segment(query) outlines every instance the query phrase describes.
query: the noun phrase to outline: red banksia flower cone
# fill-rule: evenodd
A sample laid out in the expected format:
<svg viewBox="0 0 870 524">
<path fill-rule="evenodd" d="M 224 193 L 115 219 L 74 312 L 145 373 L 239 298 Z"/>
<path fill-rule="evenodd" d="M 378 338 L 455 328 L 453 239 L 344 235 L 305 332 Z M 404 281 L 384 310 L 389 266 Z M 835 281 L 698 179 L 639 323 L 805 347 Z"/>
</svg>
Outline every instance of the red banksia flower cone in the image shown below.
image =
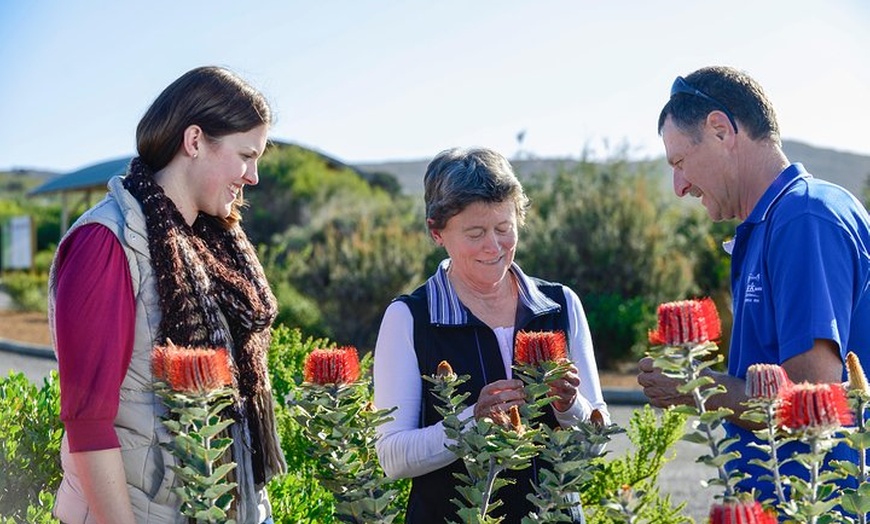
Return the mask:
<svg viewBox="0 0 870 524">
<path fill-rule="evenodd" d="M 189 393 L 206 393 L 232 384 L 234 379 L 233 368 L 228 352 L 225 348 L 215 349 L 201 349 L 180 347 L 167 340 L 167 346 L 155 346 L 152 356 L 152 370 L 155 378 L 167 384 L 172 390 Z"/>
<path fill-rule="evenodd" d="M 333 349 L 315 349 L 307 356 L 304 366 L 304 381 L 321 385 L 332 384 L 347 384 L 355 382 L 359 379 L 360 371 L 358 354 L 356 348 L 348 345 Z"/>
<path fill-rule="evenodd" d="M 746 378 L 746 395 L 752 398 L 761 398 L 771 400 L 776 399 L 780 392 L 792 384 L 784 369 L 778 365 L 774 364 L 753 364 L 748 368 Z"/>
<path fill-rule="evenodd" d="M 658 308 L 658 323 L 657 330 L 649 332 L 649 340 L 652 345 L 667 345 L 672 346 L 688 344 L 700 344 L 718 339 L 721 334 L 720 319 L 714 302 L 709 298 L 663 303 Z"/>
<path fill-rule="evenodd" d="M 547 331 L 535 332 L 519 331 L 516 336 L 516 342 L 515 357 L 518 364 L 536 366 L 547 361 L 563 361 L 567 359 L 567 348 L 565 334 L 561 331 Z"/>
<path fill-rule="evenodd" d="M 776 524 L 777 520 L 775 515 L 765 511 L 759 502 L 754 501 L 745 501 L 718 503 L 713 505 L 710 512 L 710 524 Z"/>
<path fill-rule="evenodd" d="M 854 419 L 847 402 L 845 392 L 842 385 L 825 383 L 820 384 L 800 383 L 788 388 L 781 393 L 782 401 L 777 413 L 777 418 L 781 426 L 794 430 L 817 429 L 821 430 L 834 429 L 852 424 Z"/>
</svg>

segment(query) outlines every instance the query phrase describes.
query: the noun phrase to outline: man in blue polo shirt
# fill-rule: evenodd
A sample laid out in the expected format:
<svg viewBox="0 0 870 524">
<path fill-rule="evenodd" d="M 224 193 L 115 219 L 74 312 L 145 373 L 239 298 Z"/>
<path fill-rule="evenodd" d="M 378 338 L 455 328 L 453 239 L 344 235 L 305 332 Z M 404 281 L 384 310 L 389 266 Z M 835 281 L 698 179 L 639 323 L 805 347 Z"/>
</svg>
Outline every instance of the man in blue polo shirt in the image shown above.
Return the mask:
<svg viewBox="0 0 870 524">
<path fill-rule="evenodd" d="M 707 67 L 675 80 L 669 100 L 660 113 L 658 126 L 673 173 L 674 190 L 679 197 L 690 195 L 699 198 L 713 220 L 742 219 L 733 240 L 725 245 L 732 255 L 731 274 L 734 318 L 727 373 L 710 373 L 716 382 L 727 387 L 727 393 L 710 398 L 710 408 L 727 407 L 736 413 L 726 424 L 727 435 L 740 437 L 736 446 L 743 456 L 727 465 L 752 475 L 738 486 L 743 490 L 758 489 L 762 500 L 774 497 L 771 483 L 757 480 L 765 472 L 747 462 L 759 452 L 747 444 L 755 440 L 749 424 L 738 417 L 745 409 L 745 377 L 749 366 L 756 363 L 777 363 L 784 368 L 793 382 L 836 383 L 845 380 L 844 360 L 848 350 L 856 353 L 864 366 L 870 365 L 870 219 L 864 206 L 845 189 L 812 177 L 799 163 L 790 163 L 781 149 L 780 133 L 774 110 L 759 84 L 741 71 L 725 67 Z M 664 407 L 676 404 L 692 404 L 691 398 L 678 394 L 673 380 L 662 375 L 649 358 L 641 361 L 638 379 L 653 406 Z M 837 458 L 857 460 L 856 454 L 843 445 L 831 453 Z M 794 462 L 786 474 L 801 474 L 801 469 Z M 783 449 L 784 458 L 795 450 Z"/>
</svg>

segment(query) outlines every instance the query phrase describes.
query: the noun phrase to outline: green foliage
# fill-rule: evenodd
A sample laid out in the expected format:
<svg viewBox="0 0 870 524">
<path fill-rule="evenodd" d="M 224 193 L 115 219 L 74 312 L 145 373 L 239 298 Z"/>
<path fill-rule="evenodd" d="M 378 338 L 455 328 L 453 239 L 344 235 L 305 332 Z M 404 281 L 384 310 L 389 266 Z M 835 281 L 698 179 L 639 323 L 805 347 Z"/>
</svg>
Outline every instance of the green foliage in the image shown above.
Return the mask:
<svg viewBox="0 0 870 524">
<path fill-rule="evenodd" d="M 446 447 L 464 462 L 466 473 L 455 473 L 458 482 L 455 489 L 462 497 L 450 500 L 458 507 L 457 514 L 464 523 L 484 524 L 502 522 L 501 518 L 492 517 L 490 513 L 504 503 L 495 496 L 499 489 L 512 481 L 500 476 L 503 471 L 525 469 L 531 465 L 531 461 L 539 452 L 539 430 L 514 424 L 505 413 L 493 413 L 491 418 L 483 418 L 475 421 L 473 415 L 460 419 L 460 414 L 466 409 L 464 402 L 469 393 L 458 393 L 459 387 L 471 377 L 464 375 L 458 376 L 453 372 L 422 377 L 432 385 L 430 390 L 440 403 L 435 409 L 442 415 L 445 435 L 451 443 Z"/>
<path fill-rule="evenodd" d="M 623 297 L 615 293 L 599 293 L 591 292 L 583 298 L 583 304 L 595 344 L 597 364 L 605 368 L 612 367 L 613 362 L 628 355 L 642 355 L 647 345 L 646 339 L 647 327 L 655 322 L 655 309 L 642 297 Z M 602 334 L 608 338 L 610 348 L 623 348 L 618 352 L 605 349 L 599 342 L 598 334 Z"/>
<path fill-rule="evenodd" d="M 583 299 L 590 297 L 603 310 L 591 315 L 597 323 L 591 326 L 596 346 L 596 357 L 604 364 L 630 356 L 638 341 L 626 339 L 641 332 L 654 305 L 674 296 L 683 296 L 696 290 L 692 277 L 692 259 L 675 247 L 674 217 L 668 211 L 669 205 L 652 175 L 655 163 L 634 164 L 618 157 L 603 163 L 582 161 L 574 168 L 561 171 L 554 176 L 537 176 L 527 184 L 527 191 L 533 204 L 523 236 L 523 248 L 517 252 L 520 264 L 533 274 L 568 285 Z M 628 303 L 626 309 L 614 297 Z"/>
<path fill-rule="evenodd" d="M 357 347 L 364 351 L 373 347 L 383 311 L 396 295 L 410 290 L 421 282 L 423 261 L 431 246 L 409 202 L 403 201 L 386 204 L 378 201 L 345 200 L 322 208 L 309 227 L 293 229 L 279 244 L 270 258 L 270 274 L 283 274 L 295 288 L 313 300 L 319 307 L 324 319 L 329 319 L 329 333 L 334 339 Z"/>
<path fill-rule="evenodd" d="M 227 514 L 232 503 L 233 490 L 238 483 L 228 481 L 228 475 L 236 468 L 236 463 L 231 461 L 227 453 L 233 442 L 227 430 L 234 421 L 223 413 L 235 402 L 235 394 L 231 388 L 221 388 L 201 393 L 180 392 L 173 390 L 166 384 L 157 382 L 154 389 L 169 409 L 163 421 L 173 439 L 163 444 L 178 461 L 177 465 L 168 466 L 176 473 L 178 481 L 172 489 L 181 499 L 181 513 L 199 523 L 228 523 Z"/>
<path fill-rule="evenodd" d="M 17 309 L 24 311 L 30 311 L 47 312 L 47 295 L 48 273 L 35 273 L 20 271 L 10 272 L 4 273 L 2 280 L 2 288 L 10 297 Z"/>
<path fill-rule="evenodd" d="M 618 518 L 614 513 L 614 508 L 608 502 L 616 503 L 626 511 L 630 510 L 636 521 L 674 524 L 692 521 L 680 513 L 686 503 L 672 506 L 669 496 L 660 497 L 657 483 L 661 468 L 674 457 L 667 454 L 682 436 L 687 417 L 678 411 L 662 410 L 660 422 L 655 411 L 646 404 L 642 409 L 634 410 L 626 433 L 633 446 L 624 456 L 609 460 L 605 457 L 596 460 L 598 468 L 594 471 L 592 479 L 584 484 L 581 493 L 589 524 L 628 522 L 624 515 Z"/>
<path fill-rule="evenodd" d="M 0 516 L 13 519 L 17 522 L 47 522 L 51 495 L 59 486 L 62 475 L 60 465 L 60 445 L 62 433 L 62 425 L 60 420 L 59 385 L 56 372 L 52 371 L 39 388 L 28 380 L 23 373 L 12 373 L 0 382 L 0 437 Z"/>
<path fill-rule="evenodd" d="M 733 412 L 729 408 L 707 409 L 707 402 L 713 396 L 726 393 L 725 387 L 718 384 L 709 376 L 702 374 L 705 370 L 722 360 L 721 354 L 711 359 L 717 348 L 715 343 L 707 342 L 699 344 L 684 344 L 676 346 L 662 346 L 650 349 L 650 354 L 654 359 L 655 367 L 660 368 L 665 376 L 678 380 L 680 384 L 677 388 L 678 393 L 691 396 L 694 405 L 678 406 L 674 409 L 698 418 L 693 423 L 692 431 L 685 435 L 684 440 L 709 446 L 710 454 L 701 457 L 697 460 L 717 470 L 717 477 L 709 480 L 709 484 L 723 487 L 726 500 L 734 499 L 736 491 L 736 484 L 746 475 L 736 470 L 729 471 L 725 468 L 727 463 L 739 457 L 739 452 L 729 450 L 737 438 L 718 437 L 716 432 Z"/>
<path fill-rule="evenodd" d="M 249 206 L 244 213 L 244 226 L 254 245 L 271 243 L 274 236 L 285 232 L 288 227 L 306 225 L 314 211 L 325 205 L 331 200 L 340 196 L 349 196 L 360 200 L 389 199 L 386 192 L 374 188 L 356 172 L 347 167 L 338 165 L 316 152 L 293 145 L 278 145 L 270 148 L 259 163 L 258 170 L 260 180 L 258 186 L 245 193 Z"/>
<path fill-rule="evenodd" d="M 320 484 L 316 477 L 316 471 L 310 464 L 290 469 L 292 472 L 272 480 L 267 486 L 275 524 L 330 524 L 335 522 L 334 513 L 335 509 L 332 494 Z"/>
<path fill-rule="evenodd" d="M 296 390 L 294 406 L 291 411 L 302 428 L 310 444 L 307 451 L 319 466 L 316 475 L 321 484 L 332 492 L 335 498 L 335 515 L 340 521 L 354 523 L 379 522 L 392 523 L 401 509 L 391 504 L 397 493 L 390 485 L 380 467 L 375 450 L 378 426 L 391 419 L 390 414 L 395 408 L 384 410 L 375 409 L 368 399 L 368 386 L 364 383 L 358 382 L 351 384 L 330 384 L 324 385 L 304 383 Z"/>
<path fill-rule="evenodd" d="M 299 329 L 291 329 L 285 326 L 277 326 L 272 333 L 272 342 L 268 358 L 268 364 L 276 405 L 276 415 L 281 443 L 288 465 L 288 473 L 272 481 L 268 486 L 275 515 L 276 523 L 331 523 L 336 509 L 336 500 L 331 491 L 324 486 L 322 465 L 314 445 L 297 419 L 299 386 L 302 382 L 305 358 L 316 348 L 334 347 L 334 343 L 326 339 L 305 337 Z M 409 480 L 401 480 L 387 485 L 392 494 L 390 505 L 392 509 L 405 509 L 410 489 Z M 370 369 L 371 357 L 361 360 L 361 369 Z M 371 390 L 367 389 L 361 403 L 371 401 Z M 369 467 L 378 467 L 377 457 L 371 456 Z M 400 513 L 393 522 L 401 522 L 403 517 Z M 366 438 L 372 438 L 369 432 Z M 281 498 L 290 494 L 290 498 Z"/>
</svg>

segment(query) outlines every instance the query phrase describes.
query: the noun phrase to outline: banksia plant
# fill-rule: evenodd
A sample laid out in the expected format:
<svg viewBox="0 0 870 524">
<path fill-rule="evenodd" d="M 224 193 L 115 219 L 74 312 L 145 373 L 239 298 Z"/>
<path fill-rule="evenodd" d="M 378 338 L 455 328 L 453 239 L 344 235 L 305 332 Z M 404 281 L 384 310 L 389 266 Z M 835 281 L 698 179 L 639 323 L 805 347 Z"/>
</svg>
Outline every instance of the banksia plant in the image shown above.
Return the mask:
<svg viewBox="0 0 870 524">
<path fill-rule="evenodd" d="M 342 522 L 359 523 L 369 522 L 390 523 L 396 518 L 399 510 L 389 504 L 398 492 L 387 488 L 388 481 L 380 468 L 375 449 L 377 437 L 376 428 L 389 420 L 394 408 L 379 411 L 369 401 L 368 385 L 360 380 L 360 365 L 357 350 L 350 346 L 314 349 L 306 358 L 304 365 L 303 382 L 297 390 L 293 413 L 305 436 L 312 443 L 309 452 L 319 463 L 317 478 L 335 497 L 335 517 Z"/>
<path fill-rule="evenodd" d="M 777 410 L 780 404 L 781 393 L 792 384 L 785 371 L 781 366 L 774 364 L 753 364 L 748 368 L 746 378 L 746 394 L 750 399 L 744 404 L 748 407 L 741 415 L 742 419 L 762 425 L 764 427 L 754 431 L 757 438 L 764 443 L 756 446 L 769 456 L 767 460 L 754 459 L 750 462 L 760 466 L 771 472 L 771 476 L 761 478 L 761 480 L 769 480 L 773 483 L 776 496 L 776 504 L 783 504 L 786 500 L 778 457 L 779 446 Z"/>
<path fill-rule="evenodd" d="M 503 503 L 495 496 L 500 488 L 508 484 L 502 473 L 510 469 L 522 469 L 531 465 L 531 459 L 539 453 L 536 441 L 539 431 L 531 428 L 523 421 L 518 408 L 513 405 L 509 411 L 494 411 L 488 416 L 476 421 L 473 416 L 461 417 L 467 407 L 464 402 L 469 397 L 468 393 L 460 393 L 460 387 L 471 378 L 467 375 L 457 375 L 447 361 L 442 361 L 434 374 L 422 376 L 431 385 L 430 391 L 440 402 L 435 408 L 443 418 L 443 425 L 446 437 L 453 443 L 447 446 L 465 465 L 466 473 L 456 475 L 459 482 L 456 488 L 461 497 L 451 501 L 458 507 L 457 515 L 466 523 L 492 523 L 501 521 L 490 514 Z"/>
<path fill-rule="evenodd" d="M 176 474 L 179 485 L 172 488 L 181 500 L 181 513 L 197 523 L 221 523 L 234 522 L 230 517 L 236 483 L 227 479 L 236 465 L 226 453 L 232 445 L 232 439 L 228 435 L 228 428 L 234 421 L 224 413 L 236 402 L 233 365 L 226 349 L 208 349 L 180 347 L 167 340 L 167 345 L 154 347 L 152 354 L 152 370 L 155 381 L 155 391 L 169 410 L 163 421 L 172 438 L 165 446 L 179 463 L 170 466 Z"/>
<path fill-rule="evenodd" d="M 715 341 L 721 334 L 719 316 L 712 299 L 707 298 L 700 300 L 688 300 L 661 304 L 658 308 L 658 318 L 657 329 L 649 332 L 649 341 L 653 347 L 648 353 L 654 360 L 654 365 L 662 370 L 664 374 L 679 381 L 678 392 L 691 397 L 694 406 L 680 406 L 675 409 L 698 418 L 693 423 L 693 431 L 687 433 L 683 439 L 694 442 L 706 443 L 712 453 L 697 459 L 717 470 L 717 477 L 710 480 L 710 484 L 723 486 L 726 501 L 735 497 L 735 485 L 743 477 L 739 472 L 727 472 L 725 465 L 738 456 L 737 452 L 729 451 L 727 439 L 717 437 L 716 431 L 733 411 L 725 408 L 709 411 L 706 405 L 710 397 L 726 392 L 725 388 L 703 373 L 708 368 L 722 361 L 721 355 L 710 358 L 717 348 Z"/>
<path fill-rule="evenodd" d="M 528 524 L 550 522 L 581 522 L 582 510 L 579 499 L 579 494 L 583 484 L 592 481 L 597 467 L 592 460 L 603 455 L 606 443 L 610 441 L 613 434 L 625 432 L 615 424 L 605 425 L 603 415 L 597 410 L 593 410 L 590 420 L 579 422 L 575 428 L 551 428 L 544 424 L 540 425 L 541 443 L 538 482 L 534 487 L 534 493 L 528 496 L 536 508 L 535 513 L 522 519 L 522 524 Z"/>
<path fill-rule="evenodd" d="M 763 508 L 759 502 L 751 500 L 737 500 L 721 503 L 717 503 L 712 506 L 710 511 L 709 520 L 710 524 L 775 524 L 778 522 L 776 514 L 768 511 Z"/>
<path fill-rule="evenodd" d="M 792 490 L 790 500 L 780 507 L 786 515 L 796 521 L 813 523 L 829 520 L 829 513 L 839 502 L 834 481 L 841 477 L 837 472 L 821 470 L 826 453 L 842 440 L 835 433 L 854 422 L 842 385 L 825 383 L 813 384 L 800 382 L 781 392 L 782 401 L 777 410 L 777 418 L 781 427 L 809 446 L 809 452 L 795 456 L 794 460 L 806 467 L 809 473 L 809 480 L 795 476 L 788 476 Z"/>
<path fill-rule="evenodd" d="M 866 375 L 856 354 L 849 351 L 846 360 L 848 376 L 848 385 L 847 398 L 853 412 L 856 416 L 856 430 L 846 435 L 845 439 L 849 446 L 858 451 L 858 463 L 839 461 L 837 466 L 841 473 L 854 478 L 858 481 L 858 488 L 847 488 L 842 491 L 841 504 L 845 510 L 857 516 L 857 521 L 861 524 L 868 522 L 868 514 L 870 510 L 870 475 L 867 462 L 867 451 L 870 447 L 870 422 L 866 413 L 870 407 L 870 388 Z"/>
</svg>

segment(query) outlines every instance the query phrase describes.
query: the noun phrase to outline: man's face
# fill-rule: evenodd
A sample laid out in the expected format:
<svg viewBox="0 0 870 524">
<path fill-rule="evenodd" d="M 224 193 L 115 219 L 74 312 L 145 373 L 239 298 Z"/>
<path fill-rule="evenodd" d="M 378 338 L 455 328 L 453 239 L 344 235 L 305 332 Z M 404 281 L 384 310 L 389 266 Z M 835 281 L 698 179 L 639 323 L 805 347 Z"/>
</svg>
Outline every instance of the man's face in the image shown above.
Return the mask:
<svg viewBox="0 0 870 524">
<path fill-rule="evenodd" d="M 673 181 L 675 194 L 681 198 L 688 194 L 700 199 L 712 220 L 719 221 L 736 217 L 739 203 L 733 178 L 729 174 L 725 156 L 726 150 L 712 128 L 705 124 L 700 127 L 697 136 L 683 131 L 674 124 L 672 118 L 668 115 L 662 128 L 662 135 L 668 163 L 673 168 Z"/>
</svg>

